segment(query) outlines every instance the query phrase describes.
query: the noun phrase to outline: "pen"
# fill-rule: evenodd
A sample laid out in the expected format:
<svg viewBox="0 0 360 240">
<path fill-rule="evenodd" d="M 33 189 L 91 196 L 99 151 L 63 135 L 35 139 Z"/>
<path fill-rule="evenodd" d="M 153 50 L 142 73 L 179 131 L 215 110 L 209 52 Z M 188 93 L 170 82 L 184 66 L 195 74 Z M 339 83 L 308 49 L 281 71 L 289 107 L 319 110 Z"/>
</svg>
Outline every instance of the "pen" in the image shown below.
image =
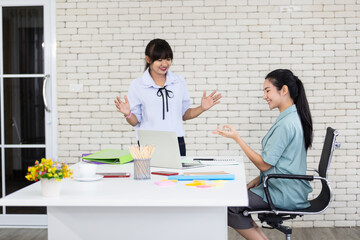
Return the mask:
<svg viewBox="0 0 360 240">
<path fill-rule="evenodd" d="M 207 161 L 212 161 L 215 159 L 211 158 L 194 158 L 193 160 Z"/>
</svg>

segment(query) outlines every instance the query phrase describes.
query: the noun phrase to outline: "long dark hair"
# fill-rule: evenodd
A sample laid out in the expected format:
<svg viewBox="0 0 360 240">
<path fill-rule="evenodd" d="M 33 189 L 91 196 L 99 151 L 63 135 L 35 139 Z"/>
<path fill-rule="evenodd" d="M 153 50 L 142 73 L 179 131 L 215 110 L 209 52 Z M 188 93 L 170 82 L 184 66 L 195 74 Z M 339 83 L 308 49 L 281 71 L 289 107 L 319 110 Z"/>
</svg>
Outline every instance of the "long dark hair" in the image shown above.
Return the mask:
<svg viewBox="0 0 360 240">
<path fill-rule="evenodd" d="M 145 51 L 145 55 L 149 57 L 150 59 L 150 63 L 146 62 L 145 69 L 144 71 L 155 61 L 159 59 L 164 59 L 171 58 L 169 59 L 173 60 L 173 52 L 168 42 L 162 39 L 152 39 L 147 45 Z"/>
<path fill-rule="evenodd" d="M 297 109 L 297 111 L 300 117 L 304 135 L 305 145 L 306 151 L 312 145 L 313 135 L 313 130 L 312 119 L 309 106 L 305 92 L 303 84 L 299 78 L 293 74 L 290 70 L 284 69 L 278 69 L 269 73 L 265 78 L 269 80 L 279 91 L 285 84 L 288 88 L 290 93 L 290 97 L 293 99 Z"/>
</svg>

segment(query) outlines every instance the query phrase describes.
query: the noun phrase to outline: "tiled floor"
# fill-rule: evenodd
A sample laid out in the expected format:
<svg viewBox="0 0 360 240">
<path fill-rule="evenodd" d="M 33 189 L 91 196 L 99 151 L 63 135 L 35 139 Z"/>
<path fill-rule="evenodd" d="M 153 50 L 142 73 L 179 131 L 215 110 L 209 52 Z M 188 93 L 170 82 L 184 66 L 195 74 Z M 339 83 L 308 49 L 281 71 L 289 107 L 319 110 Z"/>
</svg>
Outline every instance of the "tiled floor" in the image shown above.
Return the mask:
<svg viewBox="0 0 360 240">
<path fill-rule="evenodd" d="M 319 240 L 360 240 L 360 227 L 354 227 L 352 228 L 297 228 L 293 230 L 292 240 L 310 240 L 314 239 Z M 0 228 L 0 240 L 47 240 L 47 229 L 24 229 L 8 228 L 6 229 Z M 274 240 L 285 239 L 285 235 L 275 230 L 264 230 L 269 239 Z M 243 238 L 238 235 L 234 230 L 229 228 L 229 234 L 228 240 L 242 240 Z M 200 238 L 195 240 L 201 240 Z M 151 240 L 156 240 L 154 239 L 148 239 Z"/>
<path fill-rule="evenodd" d="M 310 240 L 314 239 L 319 240 L 360 240 L 360 227 L 354 227 L 352 228 L 295 228 L 294 227 L 291 240 Z M 285 235 L 277 230 L 271 229 L 264 229 L 265 233 L 270 240 L 279 240 L 285 239 Z M 228 240 L 244 240 L 235 230 L 229 228 L 228 235 Z"/>
</svg>

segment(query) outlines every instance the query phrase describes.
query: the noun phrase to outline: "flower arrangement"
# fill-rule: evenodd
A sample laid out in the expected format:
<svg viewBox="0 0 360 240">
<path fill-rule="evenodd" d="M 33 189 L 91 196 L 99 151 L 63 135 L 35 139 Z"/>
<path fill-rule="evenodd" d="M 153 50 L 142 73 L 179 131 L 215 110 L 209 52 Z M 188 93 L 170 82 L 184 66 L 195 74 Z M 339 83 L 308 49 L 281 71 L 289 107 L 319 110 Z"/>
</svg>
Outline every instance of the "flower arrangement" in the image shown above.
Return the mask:
<svg viewBox="0 0 360 240">
<path fill-rule="evenodd" d="M 73 170 L 69 168 L 69 166 L 65 163 L 63 163 L 53 162 L 52 159 L 48 159 L 42 158 L 40 163 L 37 159 L 37 161 L 35 161 L 35 165 L 31 167 L 28 167 L 28 172 L 25 178 L 30 181 L 37 181 L 44 178 L 47 179 L 54 179 L 57 181 L 63 180 L 61 179 L 66 178 L 72 177 L 73 173 Z"/>
</svg>

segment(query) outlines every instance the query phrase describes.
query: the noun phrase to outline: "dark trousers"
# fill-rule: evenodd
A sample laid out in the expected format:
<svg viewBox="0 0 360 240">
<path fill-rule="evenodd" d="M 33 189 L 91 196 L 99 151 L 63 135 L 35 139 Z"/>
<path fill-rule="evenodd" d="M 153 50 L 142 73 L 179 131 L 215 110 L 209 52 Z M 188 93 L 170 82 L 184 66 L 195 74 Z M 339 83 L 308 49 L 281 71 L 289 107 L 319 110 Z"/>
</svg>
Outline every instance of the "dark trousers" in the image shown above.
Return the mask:
<svg viewBox="0 0 360 240">
<path fill-rule="evenodd" d="M 178 137 L 178 141 L 180 153 L 180 156 L 186 156 L 186 145 L 184 139 L 184 137 Z M 140 144 L 138 140 L 138 144 L 140 147 Z"/>
<path fill-rule="evenodd" d="M 180 156 L 186 156 L 186 145 L 184 139 L 184 137 L 178 137 L 179 148 L 180 152 Z"/>
</svg>

